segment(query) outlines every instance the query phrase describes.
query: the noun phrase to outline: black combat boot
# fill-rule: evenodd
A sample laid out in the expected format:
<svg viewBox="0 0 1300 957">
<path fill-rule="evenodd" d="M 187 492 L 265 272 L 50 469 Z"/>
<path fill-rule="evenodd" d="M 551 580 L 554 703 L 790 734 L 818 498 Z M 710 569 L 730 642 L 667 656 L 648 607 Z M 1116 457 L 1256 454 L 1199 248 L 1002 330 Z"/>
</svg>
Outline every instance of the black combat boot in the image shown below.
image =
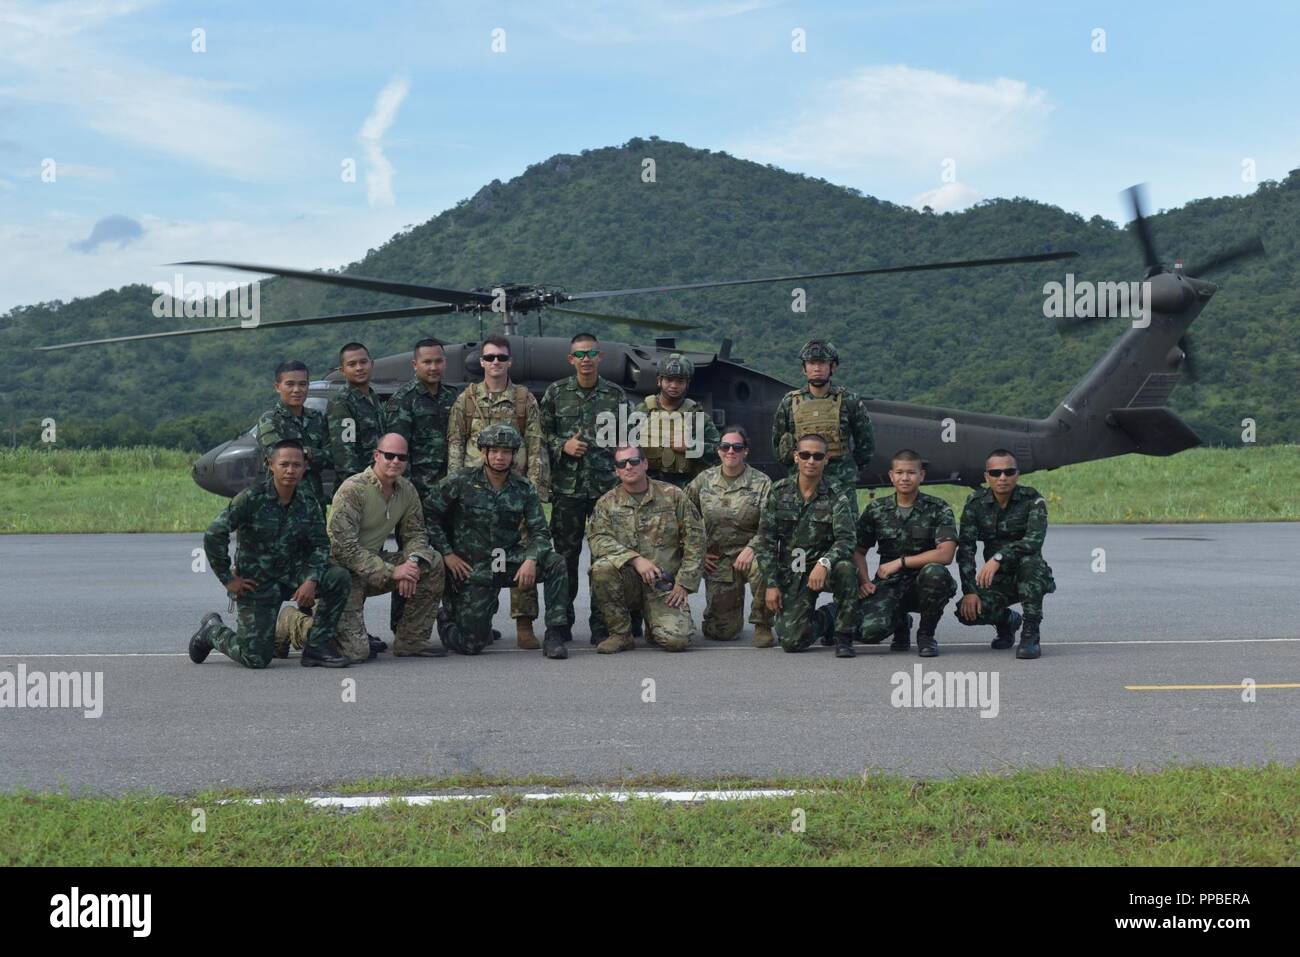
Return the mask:
<svg viewBox="0 0 1300 957">
<path fill-rule="evenodd" d="M 547 626 L 544 635 L 542 646 L 543 655 L 547 658 L 562 660 L 568 657 L 565 642 L 571 640 L 570 630 L 568 626 Z"/>
<path fill-rule="evenodd" d="M 348 666 L 351 662 L 350 658 L 339 653 L 328 643 L 316 647 L 309 645 L 304 647 L 299 663 L 304 667 L 313 667 L 318 666 L 330 668 L 340 668 Z"/>
<path fill-rule="evenodd" d="M 856 652 L 853 646 L 853 639 L 854 637 L 852 632 L 840 632 L 834 636 L 835 646 L 835 656 L 838 658 L 851 658 L 856 656 Z"/>
<path fill-rule="evenodd" d="M 910 650 L 911 619 L 909 614 L 901 614 L 896 618 L 894 632 L 890 647 L 890 652 L 905 652 Z"/>
<path fill-rule="evenodd" d="M 1015 644 L 1016 634 L 1022 623 L 1022 615 L 1008 607 L 996 623 L 997 637 L 992 641 L 991 648 L 1001 650 L 1010 648 Z"/>
<path fill-rule="evenodd" d="M 821 645 L 827 647 L 837 646 L 837 639 L 833 627 L 837 612 L 837 603 L 833 601 L 817 608 L 814 612 L 814 622 L 820 617 L 826 626 L 820 641 Z"/>
<path fill-rule="evenodd" d="M 938 621 L 938 617 L 922 616 L 917 631 L 917 648 L 919 657 L 936 657 L 939 653 L 939 646 L 935 636 L 935 631 Z"/>
<path fill-rule="evenodd" d="M 1041 619 L 1033 619 L 1025 618 L 1020 638 L 1020 643 L 1016 650 L 1016 658 L 1021 659 L 1037 659 L 1041 656 L 1039 627 Z"/>
<path fill-rule="evenodd" d="M 190 639 L 188 648 L 189 656 L 194 663 L 202 663 L 213 649 L 213 645 L 208 636 L 211 630 L 224 624 L 221 616 L 217 613 L 208 613 L 201 621 L 198 629 Z"/>
</svg>

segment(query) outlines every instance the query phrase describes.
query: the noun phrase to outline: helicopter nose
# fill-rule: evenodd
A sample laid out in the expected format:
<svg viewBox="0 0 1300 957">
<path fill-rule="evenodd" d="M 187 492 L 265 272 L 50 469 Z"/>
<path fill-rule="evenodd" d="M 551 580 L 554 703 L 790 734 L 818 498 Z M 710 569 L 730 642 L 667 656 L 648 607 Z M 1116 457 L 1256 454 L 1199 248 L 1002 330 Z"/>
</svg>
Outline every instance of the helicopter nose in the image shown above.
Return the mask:
<svg viewBox="0 0 1300 957">
<path fill-rule="evenodd" d="M 219 447 L 209 451 L 196 460 L 191 467 L 191 472 L 194 482 L 205 490 L 217 494 L 222 494 L 222 490 L 218 485 L 216 479 L 215 460 L 217 455 L 224 446 Z"/>
</svg>

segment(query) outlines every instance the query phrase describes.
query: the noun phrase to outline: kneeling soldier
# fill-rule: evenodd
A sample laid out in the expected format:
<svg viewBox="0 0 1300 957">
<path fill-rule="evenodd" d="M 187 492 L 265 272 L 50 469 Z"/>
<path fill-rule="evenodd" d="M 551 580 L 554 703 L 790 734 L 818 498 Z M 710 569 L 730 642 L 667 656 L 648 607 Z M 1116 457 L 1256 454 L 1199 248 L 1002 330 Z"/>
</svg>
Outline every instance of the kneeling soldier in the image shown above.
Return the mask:
<svg viewBox="0 0 1300 957">
<path fill-rule="evenodd" d="M 307 468 L 303 446 L 297 440 L 283 440 L 273 445 L 267 462 L 270 475 L 265 483 L 239 492 L 208 529 L 203 541 L 208 563 L 238 606 L 238 632 L 230 630 L 216 612 L 205 616 L 189 644 L 190 658 L 201 664 L 213 648 L 249 668 L 265 668 L 275 654 L 277 617 L 282 603 L 289 598 L 304 608 L 315 606 L 301 661 L 302 666 L 345 667 L 350 661 L 330 648 L 347 597 L 348 577 L 345 570 L 329 563 L 329 541 L 316 497 L 298 489 Z M 233 571 L 228 551 L 231 532 L 238 533 L 238 556 Z"/>
<path fill-rule="evenodd" d="M 597 502 L 587 523 L 587 536 L 591 553 L 591 602 L 603 615 L 611 636 L 598 643 L 597 652 L 607 654 L 633 649 L 630 612 L 634 607 L 644 611 L 647 644 L 656 644 L 670 652 L 684 651 L 690 644 L 694 628 L 687 598 L 700 584 L 706 537 L 701 516 L 684 491 L 668 483 L 648 479 L 646 455 L 636 446 L 621 446 L 614 451 L 614 465 L 620 484 L 603 495 Z"/>
<path fill-rule="evenodd" d="M 427 499 L 427 524 L 433 548 L 441 552 L 450 579 L 446 597 L 447 607 L 439 613 L 439 629 L 444 645 L 461 654 L 477 655 L 493 642 L 491 625 L 502 588 L 533 589 L 540 573 L 544 588 L 547 626 L 542 645 L 546 658 L 567 659 L 566 641 L 571 639 L 567 617 L 569 602 L 567 570 L 563 559 L 553 550 L 538 491 L 530 481 L 512 470 L 513 460 L 523 441 L 518 431 L 510 424 L 494 423 L 479 430 L 475 442 L 482 455 L 482 466 L 460 469 L 434 488 Z"/>
<path fill-rule="evenodd" d="M 794 453 L 799 475 L 774 482 L 760 516 L 758 560 L 767 582 L 766 603 L 775 618 L 775 631 L 784 652 L 800 652 L 820 639 L 834 636 L 837 657 L 854 657 L 853 634 L 858 582 L 853 564 L 854 520 L 851 505 L 840 489 L 824 479 L 828 442 L 818 434 L 800 436 Z M 835 602 L 813 612 L 819 592 L 832 590 Z"/>
<path fill-rule="evenodd" d="M 908 650 L 911 611 L 920 611 L 917 645 L 920 657 L 933 657 L 939 653 L 934 631 L 950 598 L 956 593 L 957 585 L 945 566 L 952 562 L 956 551 L 957 526 L 950 506 L 941 499 L 918 491 L 926 475 L 920 455 L 911 450 L 901 450 L 892 457 L 889 476 L 895 490 L 894 495 L 871 502 L 859 517 L 854 561 L 858 569 L 862 642 L 876 644 L 892 632 L 896 634 L 890 650 Z M 866 551 L 878 545 L 878 564 L 874 581 L 868 579 Z"/>
<path fill-rule="evenodd" d="M 965 504 L 961 518 L 958 557 L 963 596 L 956 613 L 963 625 L 995 625 L 998 633 L 991 647 L 1002 650 L 1013 646 L 1022 616 L 1009 607 L 1019 601 L 1023 609 L 1023 626 L 1016 658 L 1035 659 L 1040 656 L 1040 631 L 1043 596 L 1056 591 L 1051 569 L 1041 555 L 1047 527 L 1047 512 L 1044 499 L 1033 487 L 1018 487 L 1018 466 L 1014 455 L 1003 448 L 991 452 L 986 462 L 985 478 L 990 488 L 973 491 Z M 982 541 L 985 564 L 976 572 L 976 540 Z"/>
</svg>

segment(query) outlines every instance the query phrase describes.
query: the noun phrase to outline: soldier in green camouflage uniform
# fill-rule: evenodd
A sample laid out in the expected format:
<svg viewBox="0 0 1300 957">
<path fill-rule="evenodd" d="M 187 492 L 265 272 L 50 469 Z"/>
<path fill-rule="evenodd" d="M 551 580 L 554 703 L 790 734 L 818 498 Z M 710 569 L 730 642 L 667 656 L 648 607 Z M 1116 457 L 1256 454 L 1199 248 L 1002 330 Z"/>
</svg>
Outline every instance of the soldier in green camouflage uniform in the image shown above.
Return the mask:
<svg viewBox="0 0 1300 957">
<path fill-rule="evenodd" d="M 956 551 L 957 527 L 951 508 L 941 499 L 918 491 L 926 476 L 920 456 L 911 450 L 899 450 L 891 459 L 890 478 L 896 493 L 870 502 L 858 519 L 855 563 L 858 568 L 861 624 L 860 637 L 863 642 L 875 645 L 892 632 L 896 635 L 890 650 L 908 650 L 911 612 L 919 611 L 921 619 L 917 637 L 918 655 L 928 658 L 939 654 L 934 630 L 957 586 L 945 566 L 951 562 Z M 874 546 L 878 546 L 878 562 L 875 580 L 867 578 L 866 553 Z"/>
<path fill-rule="evenodd" d="M 760 516 L 758 560 L 766 579 L 766 606 L 774 613 L 776 635 L 785 652 L 799 652 L 822 639 L 834 637 L 837 657 L 854 657 L 853 640 L 856 611 L 857 579 L 852 557 L 854 542 L 854 516 L 844 495 L 824 480 L 827 443 L 819 435 L 810 435 L 799 438 L 795 450 L 800 474 L 774 482 Z M 814 611 L 819 592 L 832 590 L 835 602 Z"/>
<path fill-rule="evenodd" d="M 578 567 L 585 527 L 598 499 L 619 481 L 613 472 L 613 443 L 597 443 L 597 430 L 605 432 L 618 421 L 619 409 L 628 407 L 623 388 L 598 376 L 597 370 L 601 355 L 595 336 L 580 333 L 571 340 L 569 361 L 577 374 L 549 385 L 541 400 L 542 428 L 550 458 L 552 503 L 550 530 L 555 550 L 564 558 L 570 585 L 570 603 L 566 618 L 571 625 L 575 617 L 571 603 L 579 588 Z M 593 644 L 609 635 L 597 603 L 592 601 L 589 621 Z"/>
<path fill-rule="evenodd" d="M 808 381 L 807 385 L 783 396 L 773 420 L 771 442 L 778 462 L 789 466 L 793 465 L 792 455 L 798 435 L 819 434 L 827 440 L 829 459 L 825 472 L 827 480 L 845 493 L 855 519 L 858 513 L 856 491 L 858 472 L 869 467 L 874 449 L 873 426 L 864 401 L 857 393 L 831 384 L 831 378 L 838 366 L 838 352 L 831 343 L 820 340 L 809 340 L 800 351 L 801 368 Z"/>
<path fill-rule="evenodd" d="M 276 624 L 282 602 L 292 599 L 302 607 L 315 607 L 300 664 L 342 667 L 350 662 L 330 647 L 347 597 L 348 581 L 347 571 L 329 563 L 329 542 L 316 499 L 298 489 L 306 464 L 301 445 L 293 440 L 283 440 L 273 448 L 269 461 L 270 479 L 239 493 L 214 521 L 203 538 L 207 562 L 238 606 L 238 632 L 226 627 L 217 613 L 206 615 L 189 644 L 190 658 L 200 664 L 214 648 L 248 668 L 264 669 L 276 654 Z M 238 535 L 238 552 L 233 570 L 228 550 L 232 532 Z"/>
<path fill-rule="evenodd" d="M 424 500 L 435 485 L 448 475 L 448 429 L 450 412 L 459 394 L 458 390 L 442 381 L 446 363 L 443 345 L 439 340 L 430 338 L 418 341 L 413 351 L 412 365 L 416 375 L 390 397 L 384 408 L 385 429 L 401 435 L 408 441 L 410 450 L 407 477 Z"/>
<path fill-rule="evenodd" d="M 500 423 L 487 426 L 477 434 L 476 445 L 483 457 L 481 466 L 461 469 L 434 488 L 427 500 L 426 520 L 432 547 L 442 554 L 448 575 L 447 608 L 439 620 L 443 644 L 460 654 L 477 655 L 492 642 L 491 623 L 498 606 L 498 592 L 503 587 L 534 585 L 539 576 L 545 589 L 547 630 L 541 647 L 546 658 L 568 658 L 564 642 L 570 639 L 566 610 L 569 605 L 568 580 L 564 562 L 553 549 L 538 494 L 530 481 L 511 470 L 513 457 L 523 440 L 511 425 Z"/>
<path fill-rule="evenodd" d="M 755 626 L 754 647 L 770 647 L 775 643 L 771 627 L 771 613 L 766 607 L 764 578 L 756 555 L 760 545 L 758 530 L 760 514 L 769 494 L 771 482 L 765 474 L 747 465 L 748 435 L 741 426 L 729 426 L 721 435 L 719 453 L 722 464 L 700 473 L 686 488 L 687 494 L 703 518 L 706 535 L 705 575 L 706 603 L 702 626 L 704 637 L 724 642 L 736 638 L 743 627 L 745 586 L 748 581 L 752 596 L 749 620 Z"/>
<path fill-rule="evenodd" d="M 649 461 L 649 478 L 685 488 L 691 479 L 713 465 L 720 437 L 714 421 L 698 402 L 685 396 L 695 369 L 693 363 L 678 353 L 673 353 L 660 362 L 658 372 L 659 393 L 646 397 L 638 410 L 647 417 L 640 430 L 641 447 Z"/>
<path fill-rule="evenodd" d="M 260 417 L 255 432 L 264 459 L 273 446 L 284 439 L 294 439 L 302 445 L 306 456 L 307 472 L 303 484 L 317 499 L 323 514 L 327 501 L 324 496 L 322 472 L 332 467 L 328 449 L 328 430 L 324 413 L 306 406 L 309 384 L 309 371 L 306 365 L 298 361 L 288 361 L 277 365 L 275 386 L 279 399 L 274 406 Z"/>
<path fill-rule="evenodd" d="M 974 491 L 966 501 L 961 518 L 958 557 L 963 596 L 955 614 L 966 625 L 996 625 L 998 635 L 991 646 L 997 650 L 1012 647 L 1023 618 L 1009 606 L 1020 602 L 1024 611 L 1020 643 L 1016 651 L 1017 658 L 1032 659 L 1040 656 L 1040 628 L 1043 596 L 1056 590 L 1051 568 L 1041 556 L 1047 528 L 1047 509 L 1043 497 L 1034 488 L 1018 486 L 1019 474 L 1014 454 L 1000 448 L 989 455 L 984 478 L 990 487 Z M 985 565 L 976 571 L 976 541 L 982 542 Z"/>
<path fill-rule="evenodd" d="M 340 366 L 346 381 L 344 389 L 329 401 L 326 412 L 330 455 L 335 471 L 334 487 L 336 491 L 346 479 L 367 469 L 378 440 L 386 430 L 385 412 L 379 397 L 370 385 L 373 363 L 365 346 L 358 343 L 348 343 L 340 352 Z"/>
<path fill-rule="evenodd" d="M 617 448 L 614 453 L 620 484 L 600 497 L 586 526 L 591 553 L 591 602 L 603 607 L 611 636 L 598 643 L 597 652 L 607 654 L 630 650 L 636 645 L 631 635 L 631 608 L 640 608 L 645 618 L 647 642 L 672 652 L 683 651 L 690 645 L 694 627 L 687 599 L 699 586 L 705 549 L 704 521 L 686 493 L 671 484 L 647 479 L 646 460 L 641 450 L 633 446 Z"/>
</svg>

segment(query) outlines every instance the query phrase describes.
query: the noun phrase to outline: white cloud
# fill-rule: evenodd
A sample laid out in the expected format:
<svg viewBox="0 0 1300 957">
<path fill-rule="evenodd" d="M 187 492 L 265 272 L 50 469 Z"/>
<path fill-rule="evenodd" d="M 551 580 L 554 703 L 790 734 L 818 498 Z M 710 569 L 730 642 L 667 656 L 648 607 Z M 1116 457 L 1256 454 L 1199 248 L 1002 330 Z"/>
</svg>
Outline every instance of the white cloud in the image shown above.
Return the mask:
<svg viewBox="0 0 1300 957">
<path fill-rule="evenodd" d="M 1017 80 L 999 78 L 984 82 L 969 82 L 947 74 L 897 65 L 868 67 L 826 86 L 814 104 L 783 128 L 772 129 L 733 148 L 733 152 L 756 159 L 797 167 L 821 166 L 833 169 L 853 169 L 885 163 L 902 165 L 933 164 L 936 168 L 946 159 L 954 160 L 959 170 L 963 163 L 978 163 L 1018 152 L 1037 141 L 1043 134 L 1051 107 L 1046 93 Z"/>
<path fill-rule="evenodd" d="M 915 197 L 907 204 L 918 210 L 928 206 L 936 212 L 955 211 L 969 206 L 984 198 L 982 194 L 968 185 L 958 182 L 950 182 Z"/>
<path fill-rule="evenodd" d="M 359 135 L 368 163 L 366 174 L 368 204 L 372 207 L 395 205 L 395 198 L 392 187 L 394 168 L 383 152 L 381 139 L 394 121 L 399 108 L 409 91 L 409 82 L 404 78 L 398 78 L 389 82 L 379 94 L 371 113 L 364 122 Z"/>
</svg>

